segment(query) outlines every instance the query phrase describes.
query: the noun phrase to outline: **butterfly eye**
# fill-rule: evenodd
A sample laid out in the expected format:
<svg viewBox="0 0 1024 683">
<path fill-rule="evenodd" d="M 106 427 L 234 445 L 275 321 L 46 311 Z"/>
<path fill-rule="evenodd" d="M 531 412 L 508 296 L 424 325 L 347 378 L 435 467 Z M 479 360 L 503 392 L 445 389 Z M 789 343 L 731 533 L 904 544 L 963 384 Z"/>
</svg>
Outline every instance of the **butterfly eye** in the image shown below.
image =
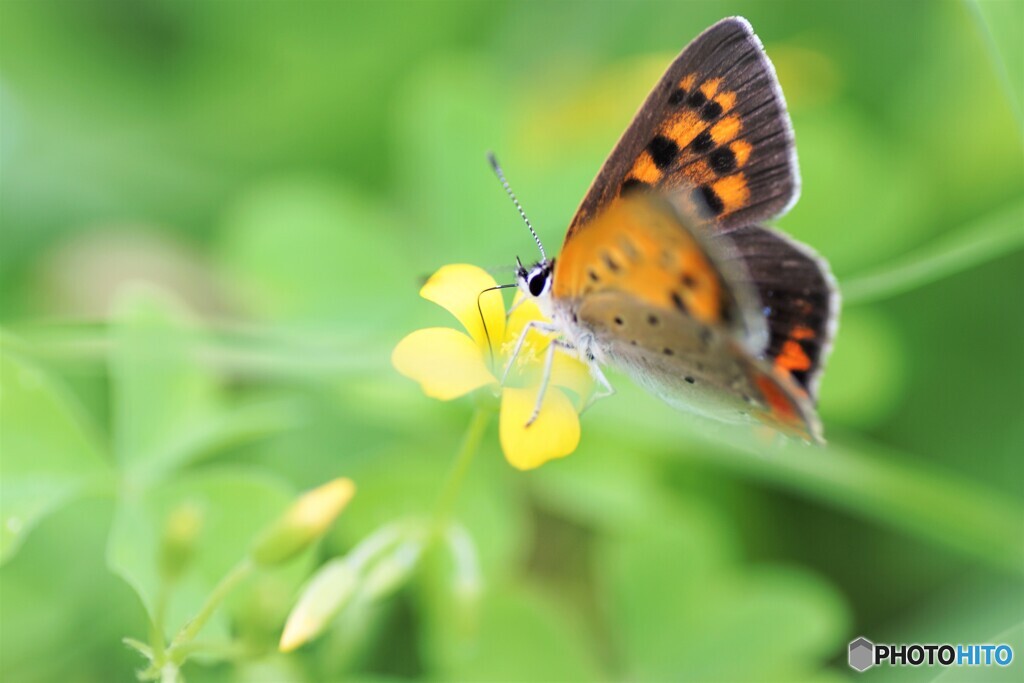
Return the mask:
<svg viewBox="0 0 1024 683">
<path fill-rule="evenodd" d="M 542 272 L 536 275 L 529 280 L 529 290 L 532 296 L 536 297 L 541 295 L 545 288 L 547 280 L 547 272 L 542 271 Z"/>
</svg>

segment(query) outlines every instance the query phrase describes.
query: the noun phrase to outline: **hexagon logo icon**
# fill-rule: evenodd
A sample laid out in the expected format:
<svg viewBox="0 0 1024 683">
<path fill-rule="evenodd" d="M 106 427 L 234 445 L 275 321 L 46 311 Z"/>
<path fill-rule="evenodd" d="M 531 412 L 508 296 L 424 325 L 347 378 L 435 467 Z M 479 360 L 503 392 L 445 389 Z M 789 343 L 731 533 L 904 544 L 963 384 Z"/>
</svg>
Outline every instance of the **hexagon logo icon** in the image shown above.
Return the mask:
<svg viewBox="0 0 1024 683">
<path fill-rule="evenodd" d="M 861 673 L 874 665 L 873 656 L 874 644 L 870 641 L 863 637 L 859 637 L 849 644 L 849 649 L 848 662 L 850 667 Z"/>
</svg>

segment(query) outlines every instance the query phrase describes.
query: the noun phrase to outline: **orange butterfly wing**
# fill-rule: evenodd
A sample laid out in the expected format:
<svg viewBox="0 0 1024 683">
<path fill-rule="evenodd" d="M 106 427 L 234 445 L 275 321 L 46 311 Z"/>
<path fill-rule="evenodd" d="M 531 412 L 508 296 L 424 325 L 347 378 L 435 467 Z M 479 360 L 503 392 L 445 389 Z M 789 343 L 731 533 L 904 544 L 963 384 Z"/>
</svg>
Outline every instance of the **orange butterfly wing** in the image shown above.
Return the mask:
<svg viewBox="0 0 1024 683">
<path fill-rule="evenodd" d="M 728 329 L 738 338 L 751 340 L 752 348 L 762 344 L 766 333 L 763 321 L 752 312 L 756 300 L 752 292 L 731 282 L 740 280 L 738 273 L 723 273 L 724 258 L 715 257 L 708 245 L 688 228 L 675 207 L 657 197 L 628 197 L 615 201 L 583 231 L 567 242 L 556 262 L 552 294 L 556 300 L 572 302 L 597 293 L 613 291 L 673 314 L 690 316 L 704 326 Z"/>
<path fill-rule="evenodd" d="M 747 20 L 737 17 L 724 19 L 702 33 L 680 53 L 647 98 L 600 171 L 573 218 L 566 239 L 567 243 L 616 197 L 649 188 L 682 191 L 720 231 L 769 219 L 785 212 L 799 195 L 799 175 L 791 124 L 775 71 Z"/>
</svg>

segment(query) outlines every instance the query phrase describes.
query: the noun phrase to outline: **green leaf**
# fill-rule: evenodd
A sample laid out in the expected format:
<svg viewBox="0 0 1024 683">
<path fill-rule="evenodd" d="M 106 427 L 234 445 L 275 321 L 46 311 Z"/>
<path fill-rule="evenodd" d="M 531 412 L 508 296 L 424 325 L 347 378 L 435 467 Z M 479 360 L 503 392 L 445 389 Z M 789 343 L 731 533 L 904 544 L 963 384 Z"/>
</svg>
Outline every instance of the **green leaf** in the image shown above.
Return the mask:
<svg viewBox="0 0 1024 683">
<path fill-rule="evenodd" d="M 115 458 L 137 484 L 168 466 L 177 450 L 167 446 L 175 443 L 197 423 L 211 415 L 218 400 L 214 381 L 200 370 L 194 340 L 184 321 L 186 314 L 176 303 L 158 290 L 140 287 L 125 292 L 118 306 L 118 314 L 111 333 L 114 346 L 110 367 Z"/>
<path fill-rule="evenodd" d="M 187 313 L 163 291 L 147 288 L 127 291 L 120 302 L 119 313 L 110 335 L 114 343 L 110 363 L 112 390 L 114 446 L 117 459 L 135 485 L 143 486 L 173 468 L 232 446 L 253 441 L 293 427 L 302 419 L 301 405 L 291 400 L 262 400 L 225 408 L 214 375 L 201 365 L 201 352 L 209 348 L 200 329 L 190 327 Z"/>
<path fill-rule="evenodd" d="M 673 499 L 675 492 L 670 489 L 671 483 L 665 480 L 660 461 L 641 448 L 631 452 L 628 458 L 622 456 L 630 440 L 591 436 L 584 430 L 580 457 L 570 457 L 553 462 L 526 474 L 534 491 L 546 509 L 555 511 L 583 525 L 594 526 L 603 530 L 631 529 L 646 523 L 655 523 L 666 507 L 678 505 Z"/>
<path fill-rule="evenodd" d="M 0 460 L 0 563 L 10 559 L 33 527 L 43 518 L 88 489 L 106 482 L 111 471 L 102 454 L 102 448 L 73 397 L 41 369 L 6 350 L 0 356 L 0 430 L 3 440 L 3 456 Z"/>
<path fill-rule="evenodd" d="M 815 680 L 825 661 L 836 655 L 843 638 L 846 621 L 845 609 L 837 594 L 815 577 L 793 569 L 767 568 L 745 570 L 701 557 L 704 539 L 686 514 L 665 519 L 661 528 L 636 529 L 630 539 L 619 538 L 605 545 L 602 565 L 606 570 L 606 582 L 612 598 L 610 618 L 620 639 L 629 680 L 718 681 L 754 680 L 769 681 Z"/>
<path fill-rule="evenodd" d="M 301 404 L 297 401 L 283 399 L 279 400 L 263 400 L 239 404 L 193 420 L 179 433 L 169 438 L 158 450 L 159 455 L 156 459 L 164 469 L 181 465 L 212 456 L 223 450 L 263 439 L 294 427 L 302 421 Z"/>
<path fill-rule="evenodd" d="M 438 677 L 445 680 L 496 681 L 592 681 L 599 678 L 599 666 L 587 649 L 580 625 L 572 622 L 556 609 L 555 603 L 520 586 L 512 585 L 495 586 L 481 606 L 479 629 L 475 637 L 462 642 L 454 658 L 450 659 Z"/>
<path fill-rule="evenodd" d="M 256 534 L 283 512 L 293 498 L 291 492 L 277 480 L 233 469 L 198 473 L 149 489 L 143 497 L 136 491 L 127 493 L 119 502 L 107 547 L 107 564 L 135 589 L 152 618 L 156 615 L 162 587 L 158 565 L 159 541 L 168 515 L 183 504 L 194 505 L 203 511 L 204 520 L 201 535 L 197 542 L 194 562 L 172 594 L 165 627 L 173 631 L 196 613 L 209 591 L 247 552 Z"/>
<path fill-rule="evenodd" d="M 221 231 L 223 259 L 244 286 L 250 309 L 282 321 L 328 321 L 345 323 L 349 331 L 364 324 L 368 330 L 375 317 L 386 323 L 384 313 L 395 306 L 407 308 L 415 304 L 414 298 L 395 298 L 389 288 L 406 277 L 410 294 L 415 291 L 415 282 L 393 239 L 399 232 L 387 214 L 352 190 L 322 177 L 297 177 L 278 180 L 259 186 L 245 195 L 229 209 Z"/>
</svg>

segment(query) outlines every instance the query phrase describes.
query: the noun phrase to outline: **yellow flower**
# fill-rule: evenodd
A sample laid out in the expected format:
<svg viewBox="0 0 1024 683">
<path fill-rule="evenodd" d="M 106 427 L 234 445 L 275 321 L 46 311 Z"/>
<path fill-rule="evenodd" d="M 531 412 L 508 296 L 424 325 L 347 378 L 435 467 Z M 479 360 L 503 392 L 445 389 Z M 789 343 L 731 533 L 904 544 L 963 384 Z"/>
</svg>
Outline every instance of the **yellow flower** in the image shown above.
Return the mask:
<svg viewBox="0 0 1024 683">
<path fill-rule="evenodd" d="M 491 275 L 476 266 L 457 264 L 443 267 L 429 279 L 420 292 L 421 296 L 445 308 L 459 320 L 468 334 L 449 328 L 428 328 L 415 331 L 399 342 L 392 355 L 392 363 L 400 373 L 418 382 L 426 395 L 448 401 L 484 387 L 500 397 L 499 431 L 502 448 L 510 464 L 519 469 L 532 469 L 550 460 L 573 453 L 581 436 L 578 414 L 593 393 L 594 384 L 586 365 L 569 353 L 556 349 L 549 384 L 536 420 L 527 426 L 540 392 L 546 353 L 552 338 L 535 330 L 530 331 L 503 384 L 499 380 L 526 324 L 532 320 L 545 321 L 535 303 L 518 294 L 512 310 L 507 315 L 500 289 L 485 293 L 478 299 L 480 292 L 496 285 Z"/>
</svg>

